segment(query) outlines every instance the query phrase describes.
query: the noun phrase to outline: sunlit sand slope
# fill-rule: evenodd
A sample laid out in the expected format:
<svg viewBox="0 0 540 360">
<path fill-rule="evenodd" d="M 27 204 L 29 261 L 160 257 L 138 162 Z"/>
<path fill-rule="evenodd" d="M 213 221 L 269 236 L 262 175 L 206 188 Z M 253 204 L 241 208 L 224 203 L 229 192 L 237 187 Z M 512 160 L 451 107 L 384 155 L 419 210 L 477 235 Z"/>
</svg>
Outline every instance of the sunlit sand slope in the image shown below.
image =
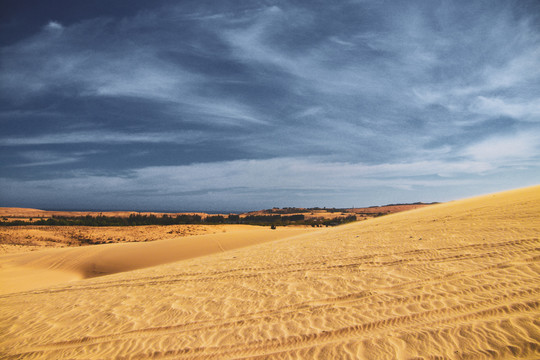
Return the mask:
<svg viewBox="0 0 540 360">
<path fill-rule="evenodd" d="M 266 227 L 243 225 L 224 225 L 217 227 L 223 232 L 213 234 L 182 237 L 144 243 L 128 243 L 47 250 L 0 256 L 0 294 L 10 293 L 39 288 L 68 281 L 105 275 L 148 267 L 211 254 L 279 239 L 314 231 L 314 229 L 306 227 L 281 227 L 275 230 Z"/>
<path fill-rule="evenodd" d="M 0 350 L 6 359 L 32 358 L 69 359 L 89 358 L 146 359 L 232 359 L 258 358 L 287 359 L 508 359 L 540 357 L 540 186 L 435 206 L 361 222 L 320 232 L 154 267 L 89 279 L 34 291 L 10 294 L 0 297 Z"/>
</svg>

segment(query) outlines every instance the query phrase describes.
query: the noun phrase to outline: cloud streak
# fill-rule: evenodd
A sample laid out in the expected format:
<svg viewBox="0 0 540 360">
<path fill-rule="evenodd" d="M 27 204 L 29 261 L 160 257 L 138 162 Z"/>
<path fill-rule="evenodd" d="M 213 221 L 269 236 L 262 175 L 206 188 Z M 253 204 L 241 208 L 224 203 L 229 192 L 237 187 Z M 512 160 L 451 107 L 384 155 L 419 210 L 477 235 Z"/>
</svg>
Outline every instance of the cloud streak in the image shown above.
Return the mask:
<svg viewBox="0 0 540 360">
<path fill-rule="evenodd" d="M 294 158 L 278 158 L 263 160 L 240 160 L 211 163 L 199 163 L 182 166 L 153 166 L 133 170 L 120 176 L 73 173 L 64 178 L 45 180 L 33 180 L 17 183 L 4 178 L 2 181 L 5 188 L 47 189 L 48 194 L 83 192 L 97 198 L 114 194 L 112 198 L 119 199 L 127 194 L 147 201 L 152 198 L 160 199 L 161 206 L 169 207 L 188 196 L 214 194 L 218 198 L 225 198 L 232 193 L 248 197 L 272 196 L 265 200 L 264 206 L 270 206 L 276 199 L 289 202 L 299 201 L 305 203 L 304 194 L 336 194 L 341 201 L 348 197 L 350 201 L 360 202 L 367 201 L 361 196 L 355 195 L 372 188 L 407 189 L 443 188 L 450 185 L 459 186 L 478 183 L 473 176 L 498 172 L 497 167 L 486 161 L 471 160 L 466 162 L 460 161 L 453 162 L 427 161 L 411 163 L 393 163 L 373 165 L 358 163 L 342 163 L 328 162 L 316 159 Z M 376 203 L 391 202 L 391 197 L 381 197 Z M 216 208 L 222 208 L 227 206 L 226 202 L 217 201 Z M 204 204 L 212 203 L 205 199 Z"/>
<path fill-rule="evenodd" d="M 494 163 L 512 164 L 517 160 L 522 162 L 533 161 L 538 162 L 540 159 L 540 134 L 534 133 L 519 133 L 512 135 L 507 135 L 489 138 L 473 145 L 465 149 L 464 154 L 478 161 L 488 161 Z"/>
<path fill-rule="evenodd" d="M 143 133 L 139 134 L 135 133 L 123 133 L 108 131 L 88 131 L 84 132 L 75 132 L 59 134 L 43 134 L 32 137 L 13 137 L 0 139 L 0 144 L 4 146 L 42 145 L 63 144 L 93 143 L 99 144 L 153 143 L 195 143 L 200 140 L 202 134 L 193 131 L 189 131 L 182 134 L 154 133 Z"/>
</svg>

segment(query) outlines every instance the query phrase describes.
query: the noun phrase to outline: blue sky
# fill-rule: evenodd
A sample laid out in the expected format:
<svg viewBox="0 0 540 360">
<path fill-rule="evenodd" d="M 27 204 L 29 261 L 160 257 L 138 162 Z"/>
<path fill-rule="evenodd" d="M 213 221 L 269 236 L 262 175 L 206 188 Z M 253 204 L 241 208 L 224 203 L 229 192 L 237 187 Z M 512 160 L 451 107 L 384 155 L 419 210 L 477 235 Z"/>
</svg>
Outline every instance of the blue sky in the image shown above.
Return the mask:
<svg viewBox="0 0 540 360">
<path fill-rule="evenodd" d="M 0 7 L 0 205 L 60 209 L 237 210 L 292 206 L 344 207 L 420 201 L 444 201 L 540 183 L 540 4 L 535 1 L 222 1 L 20 1 L 5 0 Z"/>
</svg>

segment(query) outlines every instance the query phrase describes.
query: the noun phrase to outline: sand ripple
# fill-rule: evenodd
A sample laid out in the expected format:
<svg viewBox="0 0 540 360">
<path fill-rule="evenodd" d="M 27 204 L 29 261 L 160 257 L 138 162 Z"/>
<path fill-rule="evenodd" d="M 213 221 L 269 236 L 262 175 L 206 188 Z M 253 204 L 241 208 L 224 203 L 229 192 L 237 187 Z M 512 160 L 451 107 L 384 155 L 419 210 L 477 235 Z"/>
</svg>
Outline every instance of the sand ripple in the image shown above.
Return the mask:
<svg viewBox="0 0 540 360">
<path fill-rule="evenodd" d="M 0 296 L 0 350 L 4 359 L 85 359 L 89 358 L 142 359 L 514 359 L 534 359 L 540 356 L 540 186 L 501 194 L 434 206 L 314 233 L 168 264 Z"/>
</svg>

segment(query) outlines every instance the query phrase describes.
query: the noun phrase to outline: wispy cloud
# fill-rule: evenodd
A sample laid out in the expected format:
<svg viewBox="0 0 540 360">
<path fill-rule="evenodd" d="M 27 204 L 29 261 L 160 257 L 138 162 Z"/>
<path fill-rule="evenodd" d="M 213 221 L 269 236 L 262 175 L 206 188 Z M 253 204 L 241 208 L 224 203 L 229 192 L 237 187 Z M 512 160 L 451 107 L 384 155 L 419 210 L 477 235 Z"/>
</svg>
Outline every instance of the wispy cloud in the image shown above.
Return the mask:
<svg viewBox="0 0 540 360">
<path fill-rule="evenodd" d="M 62 24 L 56 21 L 49 21 L 45 27 L 46 30 L 57 31 L 63 30 L 64 28 Z"/>
<path fill-rule="evenodd" d="M 264 160 L 237 160 L 224 162 L 202 163 L 180 166 L 171 166 L 147 167 L 131 171 L 128 177 L 124 174 L 112 183 L 121 185 L 121 188 L 106 189 L 96 183 L 94 190 L 116 192 L 129 191 L 154 187 L 157 180 L 160 193 L 165 194 L 186 191 L 203 191 L 207 189 L 215 189 L 226 190 L 230 188 L 241 188 L 253 191 L 277 191 L 281 189 L 300 189 L 319 190 L 330 188 L 338 188 L 342 191 L 357 190 L 367 186 L 382 185 L 396 187 L 426 182 L 420 178 L 426 176 L 435 176 L 456 177 L 463 174 L 478 174 L 493 169 L 488 163 L 476 161 L 455 162 L 428 161 L 412 163 L 393 163 L 374 165 L 368 165 L 360 163 L 340 163 L 301 158 L 277 158 Z M 68 178 L 48 181 L 50 183 L 72 181 Z M 449 179 L 440 179 L 441 184 L 445 184 Z M 437 181 L 432 181 L 433 185 L 437 187 Z M 107 176 L 104 180 L 117 177 Z M 76 174 L 74 179 L 81 179 Z M 89 174 L 84 174 L 85 179 Z M 72 186 L 76 186 L 74 180 Z"/>
<path fill-rule="evenodd" d="M 492 137 L 470 146 L 463 151 L 464 155 L 468 156 L 477 161 L 487 162 L 499 165 L 508 165 L 508 163 L 516 165 L 530 161 L 540 162 L 540 132 L 538 133 L 522 133 Z"/>
<path fill-rule="evenodd" d="M 23 151 L 19 156 L 24 160 L 19 163 L 12 166 L 17 167 L 27 167 L 46 166 L 66 164 L 78 162 L 82 160 L 87 156 L 94 155 L 98 152 L 94 151 L 82 152 L 60 153 L 51 151 Z"/>
<path fill-rule="evenodd" d="M 121 133 L 110 131 L 88 131 L 86 132 L 77 132 L 54 134 L 42 134 L 35 136 L 0 138 L 0 145 L 7 146 L 40 145 L 63 144 L 95 143 L 108 144 L 141 143 L 195 143 L 201 139 L 201 133 L 193 131 L 187 131 L 178 134 L 164 133 L 144 133 L 140 134 L 134 133 Z"/>
<path fill-rule="evenodd" d="M 540 98 L 536 98 L 529 101 L 506 99 L 498 97 L 490 97 L 478 96 L 475 101 L 471 103 L 469 109 L 473 112 L 490 116 L 507 116 L 520 119 L 524 121 L 540 121 Z"/>
<path fill-rule="evenodd" d="M 142 26 L 152 26 L 154 32 L 160 33 L 160 23 L 148 23 L 154 16 L 149 15 L 134 18 L 125 26 L 113 25 L 109 19 L 90 20 L 66 28 L 56 22 L 47 23 L 44 32 L 15 45 L 2 49 L 4 71 L 0 74 L 0 91 L 8 99 L 13 99 L 19 102 L 46 94 L 65 96 L 68 88 L 74 97 L 132 97 L 174 108 L 181 119 L 201 123 L 220 123 L 224 125 L 236 125 L 244 123 L 265 123 L 264 116 L 247 104 L 234 99 L 229 95 L 204 94 L 204 87 L 211 87 L 215 80 L 204 73 L 190 70 L 171 58 L 164 57 L 163 53 L 178 51 L 179 56 L 190 54 L 192 50 L 182 48 L 182 41 L 168 48 L 173 39 L 164 42 L 148 43 L 146 37 L 139 32 Z M 61 34 L 55 34 L 55 30 L 63 30 Z M 87 37 L 87 41 L 81 41 L 82 37 Z M 130 36 L 131 41 L 125 41 Z M 111 33 L 106 34 L 105 29 Z"/>
<path fill-rule="evenodd" d="M 205 206 L 220 209 L 231 208 L 226 202 L 235 198 L 236 208 L 254 206 L 253 200 L 259 201 L 259 206 L 284 206 L 288 204 L 305 205 L 319 199 L 330 197 L 334 203 L 353 202 L 359 204 L 392 202 L 393 191 L 408 191 L 416 195 L 432 189 L 486 184 L 482 175 L 498 170 L 486 161 L 475 160 L 450 162 L 428 161 L 409 163 L 392 163 L 373 165 L 332 162 L 311 158 L 277 158 L 264 160 L 242 160 L 208 163 L 199 163 L 182 166 L 153 166 L 137 169 L 118 175 L 96 175 L 83 172 L 68 173 L 65 177 L 45 180 L 30 180 L 17 183 L 5 178 L 0 180 L 2 188 L 21 188 L 42 189 L 51 194 L 64 194 L 84 193 L 96 200 L 109 196 L 120 199 L 120 204 L 128 203 L 132 206 L 160 206 L 166 208 Z M 372 189 L 387 189 L 385 194 Z M 365 191 L 372 191 L 370 196 Z"/>
</svg>

